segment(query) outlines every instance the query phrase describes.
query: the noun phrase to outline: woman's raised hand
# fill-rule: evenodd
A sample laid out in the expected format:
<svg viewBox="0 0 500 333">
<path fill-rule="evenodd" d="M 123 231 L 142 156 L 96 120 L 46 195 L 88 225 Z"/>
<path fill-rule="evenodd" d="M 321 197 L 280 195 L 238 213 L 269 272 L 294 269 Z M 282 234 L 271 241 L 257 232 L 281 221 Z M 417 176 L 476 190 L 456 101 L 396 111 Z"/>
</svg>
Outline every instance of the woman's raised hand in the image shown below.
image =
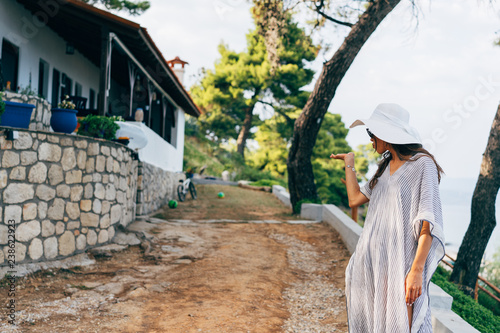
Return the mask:
<svg viewBox="0 0 500 333">
<path fill-rule="evenodd" d="M 344 160 L 346 164 L 354 165 L 354 153 L 352 152 L 348 152 L 350 153 L 338 154 L 331 154 L 329 158 L 338 159 Z"/>
</svg>

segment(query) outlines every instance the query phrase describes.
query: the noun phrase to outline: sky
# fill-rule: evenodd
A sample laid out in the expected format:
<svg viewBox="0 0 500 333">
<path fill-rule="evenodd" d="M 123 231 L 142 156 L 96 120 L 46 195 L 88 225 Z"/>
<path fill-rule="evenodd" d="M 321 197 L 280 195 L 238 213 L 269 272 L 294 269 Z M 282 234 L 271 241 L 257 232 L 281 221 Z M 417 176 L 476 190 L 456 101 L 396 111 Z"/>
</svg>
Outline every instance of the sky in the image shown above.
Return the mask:
<svg viewBox="0 0 500 333">
<path fill-rule="evenodd" d="M 418 25 L 408 1 L 403 1 L 388 16 L 366 43 L 343 79 L 328 111 L 341 114 L 346 127 L 359 118 L 367 118 L 379 103 L 392 102 L 400 104 L 411 113 L 410 123 L 418 129 L 426 147 L 433 153 L 445 171 L 447 178 L 477 178 L 483 154 L 493 119 L 500 101 L 500 47 L 493 44 L 500 35 L 500 10 L 486 1 L 466 0 L 452 1 L 438 0 L 428 1 L 418 1 Z M 250 11 L 250 2 L 243 0 L 193 0 L 175 1 L 151 0 L 151 9 L 141 16 L 131 17 L 121 14 L 145 27 L 167 60 L 178 56 L 189 63 L 186 69 L 185 84 L 188 88 L 195 83 L 202 68 L 212 68 L 218 57 L 217 47 L 222 41 L 235 51 L 244 51 L 246 44 L 245 34 L 253 27 Z M 330 58 L 345 36 L 348 30 L 328 28 L 320 36 L 333 45 L 331 51 L 324 53 L 310 65 L 319 74 L 322 62 Z M 365 131 L 359 127 L 350 131 L 347 139 L 352 147 L 369 142 Z"/>
</svg>

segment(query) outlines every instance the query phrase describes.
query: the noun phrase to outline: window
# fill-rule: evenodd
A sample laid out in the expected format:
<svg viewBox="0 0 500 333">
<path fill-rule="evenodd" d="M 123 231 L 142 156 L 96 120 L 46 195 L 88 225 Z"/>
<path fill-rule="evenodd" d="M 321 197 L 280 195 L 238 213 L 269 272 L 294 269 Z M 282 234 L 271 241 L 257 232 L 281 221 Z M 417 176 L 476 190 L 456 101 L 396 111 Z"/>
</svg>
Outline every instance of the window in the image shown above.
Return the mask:
<svg viewBox="0 0 500 333">
<path fill-rule="evenodd" d="M 3 76 L 3 86 L 6 90 L 17 91 L 18 81 L 19 52 L 19 48 L 5 39 L 3 39 L 2 46 L 2 57 L 1 61 Z"/>
<path fill-rule="evenodd" d="M 49 69 L 49 64 L 45 61 L 42 59 L 40 59 L 39 64 L 39 74 L 38 91 L 41 96 L 46 99 L 48 98 L 48 91 Z"/>
<path fill-rule="evenodd" d="M 81 84 L 80 84 L 76 82 L 75 83 L 75 91 L 74 95 L 76 96 L 80 96 L 81 98 L 82 94 L 82 88 Z"/>
<path fill-rule="evenodd" d="M 89 109 L 95 109 L 95 97 L 96 95 L 94 90 L 92 89 L 90 89 L 89 94 Z"/>
<path fill-rule="evenodd" d="M 52 92 L 52 106 L 57 108 L 59 101 L 60 103 L 59 98 L 60 78 L 60 72 L 56 69 L 54 67 L 53 71 Z"/>
<path fill-rule="evenodd" d="M 70 96 L 72 95 L 72 87 L 73 81 L 64 73 L 62 73 L 61 82 L 61 96 L 63 99 L 65 95 Z"/>
</svg>

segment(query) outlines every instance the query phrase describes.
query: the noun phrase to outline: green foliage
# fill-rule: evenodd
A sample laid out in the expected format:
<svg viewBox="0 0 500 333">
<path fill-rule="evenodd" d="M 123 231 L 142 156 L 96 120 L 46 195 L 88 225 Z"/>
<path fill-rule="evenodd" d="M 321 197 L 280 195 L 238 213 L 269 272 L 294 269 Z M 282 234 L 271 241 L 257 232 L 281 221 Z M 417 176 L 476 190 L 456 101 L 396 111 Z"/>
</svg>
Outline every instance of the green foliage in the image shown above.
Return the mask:
<svg viewBox="0 0 500 333">
<path fill-rule="evenodd" d="M 150 8 L 150 1 L 140 1 L 118 0 L 81 0 L 92 5 L 100 4 L 104 5 L 106 9 L 111 10 L 116 10 L 120 11 L 123 10 L 127 11 L 132 15 L 139 15 L 143 13 Z"/>
<path fill-rule="evenodd" d="M 1 121 L 1 117 L 5 111 L 5 102 L 3 100 L 3 92 L 0 92 L 0 119 Z"/>
<path fill-rule="evenodd" d="M 433 282 L 440 287 L 446 292 L 453 297 L 452 310 L 474 327 L 481 332 L 486 333 L 495 333 L 500 331 L 500 317 L 494 315 L 490 310 L 479 304 L 472 298 L 466 295 L 453 283 L 448 280 L 450 273 L 441 267 L 438 267 L 431 280 Z"/>
<path fill-rule="evenodd" d="M 215 69 L 203 72 L 201 82 L 191 88 L 191 93 L 196 103 L 204 112 L 200 119 L 200 128 L 202 133 L 209 136 L 215 141 L 224 141 L 237 138 L 247 112 L 253 112 L 255 105 L 260 102 L 273 108 L 275 112 L 285 115 L 303 107 L 310 93 L 300 89 L 310 83 L 314 74 L 312 70 L 305 68 L 306 62 L 314 60 L 318 49 L 312 42 L 311 38 L 291 20 L 291 16 L 287 16 L 286 24 L 287 34 L 283 38 L 279 50 L 280 66 L 272 73 L 268 59 L 264 36 L 259 35 L 257 28 L 247 34 L 247 49 L 243 52 L 238 53 L 230 50 L 222 43 L 219 47 L 220 58 L 215 64 Z M 251 126 L 258 126 L 263 123 L 257 117 L 253 117 Z"/>
<path fill-rule="evenodd" d="M 80 135 L 97 138 L 101 138 L 105 139 L 110 140 L 116 139 L 116 133 L 119 128 L 119 126 L 110 118 L 102 116 L 89 115 L 84 118 L 79 120 L 80 126 L 78 130 L 78 134 Z"/>
</svg>

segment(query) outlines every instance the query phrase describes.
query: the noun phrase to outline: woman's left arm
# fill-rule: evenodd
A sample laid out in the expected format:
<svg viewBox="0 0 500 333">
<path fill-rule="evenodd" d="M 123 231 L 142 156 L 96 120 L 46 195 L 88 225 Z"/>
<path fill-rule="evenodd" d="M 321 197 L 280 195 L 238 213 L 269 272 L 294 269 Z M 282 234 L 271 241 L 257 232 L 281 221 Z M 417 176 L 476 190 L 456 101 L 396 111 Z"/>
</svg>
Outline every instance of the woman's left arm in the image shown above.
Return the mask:
<svg viewBox="0 0 500 333">
<path fill-rule="evenodd" d="M 430 232 L 430 226 L 429 222 L 424 220 L 418 240 L 418 244 L 415 258 L 409 273 L 408 274 L 405 281 L 406 301 L 407 305 L 413 304 L 418 297 L 422 294 L 423 274 L 425 263 L 431 247 L 433 238 Z"/>
</svg>

